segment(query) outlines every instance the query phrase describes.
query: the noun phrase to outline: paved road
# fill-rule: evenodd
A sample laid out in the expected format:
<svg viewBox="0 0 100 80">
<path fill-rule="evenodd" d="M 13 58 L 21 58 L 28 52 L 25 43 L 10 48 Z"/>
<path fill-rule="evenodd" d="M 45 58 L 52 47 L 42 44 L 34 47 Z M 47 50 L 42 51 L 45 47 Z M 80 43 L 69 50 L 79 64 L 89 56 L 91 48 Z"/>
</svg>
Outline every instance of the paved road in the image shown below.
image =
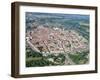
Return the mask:
<svg viewBox="0 0 100 80">
<path fill-rule="evenodd" d="M 67 53 L 66 52 L 65 56 L 68 61 L 65 61 L 65 64 L 69 64 L 68 63 L 72 65 L 76 64 L 69 58 L 69 57 Z"/>
<path fill-rule="evenodd" d="M 31 48 L 33 51 L 41 52 L 28 40 L 26 40 L 28 44 Z"/>
</svg>

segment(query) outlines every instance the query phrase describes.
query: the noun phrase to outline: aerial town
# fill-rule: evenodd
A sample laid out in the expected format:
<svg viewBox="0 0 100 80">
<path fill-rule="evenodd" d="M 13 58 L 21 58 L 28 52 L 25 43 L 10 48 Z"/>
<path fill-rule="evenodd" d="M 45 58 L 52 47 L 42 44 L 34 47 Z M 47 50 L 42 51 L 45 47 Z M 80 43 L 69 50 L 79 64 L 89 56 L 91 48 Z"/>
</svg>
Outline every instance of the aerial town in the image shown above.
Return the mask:
<svg viewBox="0 0 100 80">
<path fill-rule="evenodd" d="M 89 62 L 89 25 L 88 18 L 87 16 L 73 15 L 74 16 L 70 15 L 71 16 L 67 15 L 50 14 L 34 13 L 29 13 L 29 14 L 26 19 L 27 20 L 26 30 L 26 38 L 25 36 L 26 42 L 26 67 L 32 67 L 49 66 L 66 65 L 75 65 L 88 64 Z M 75 22 L 76 20 L 77 22 L 77 23 Z M 59 18 L 61 19 L 58 19 Z"/>
<path fill-rule="evenodd" d="M 40 26 L 38 27 L 34 30 L 32 31 L 28 31 L 26 36 L 27 42 L 32 49 L 36 51 L 41 52 L 45 54 L 49 53 L 47 54 L 57 53 L 57 54 L 66 52 L 69 53 L 78 52 L 80 51 L 81 53 L 82 49 L 84 52 L 84 50 L 88 50 L 88 48 L 87 41 L 84 37 L 80 36 L 79 35 L 75 30 L 64 30 L 63 28 L 63 30 L 59 28 L 52 28 L 54 29 L 43 27 L 44 26 Z"/>
</svg>

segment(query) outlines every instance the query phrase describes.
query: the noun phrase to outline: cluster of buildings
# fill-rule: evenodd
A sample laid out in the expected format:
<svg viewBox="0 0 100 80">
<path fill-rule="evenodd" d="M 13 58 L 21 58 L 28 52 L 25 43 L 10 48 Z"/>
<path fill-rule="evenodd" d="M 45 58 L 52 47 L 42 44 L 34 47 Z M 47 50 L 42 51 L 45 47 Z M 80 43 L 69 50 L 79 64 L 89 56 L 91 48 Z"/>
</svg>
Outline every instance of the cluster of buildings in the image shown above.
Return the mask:
<svg viewBox="0 0 100 80">
<path fill-rule="evenodd" d="M 89 49 L 89 45 L 87 40 L 74 30 L 66 30 L 58 28 L 57 27 L 53 28 L 45 27 L 41 25 L 42 26 L 39 26 L 33 30 L 27 31 L 26 36 L 26 41 L 31 48 L 36 51 L 49 54 L 52 53 L 65 53 L 65 52 L 69 53 L 78 52 L 84 50 L 82 51 L 87 50 Z"/>
</svg>

